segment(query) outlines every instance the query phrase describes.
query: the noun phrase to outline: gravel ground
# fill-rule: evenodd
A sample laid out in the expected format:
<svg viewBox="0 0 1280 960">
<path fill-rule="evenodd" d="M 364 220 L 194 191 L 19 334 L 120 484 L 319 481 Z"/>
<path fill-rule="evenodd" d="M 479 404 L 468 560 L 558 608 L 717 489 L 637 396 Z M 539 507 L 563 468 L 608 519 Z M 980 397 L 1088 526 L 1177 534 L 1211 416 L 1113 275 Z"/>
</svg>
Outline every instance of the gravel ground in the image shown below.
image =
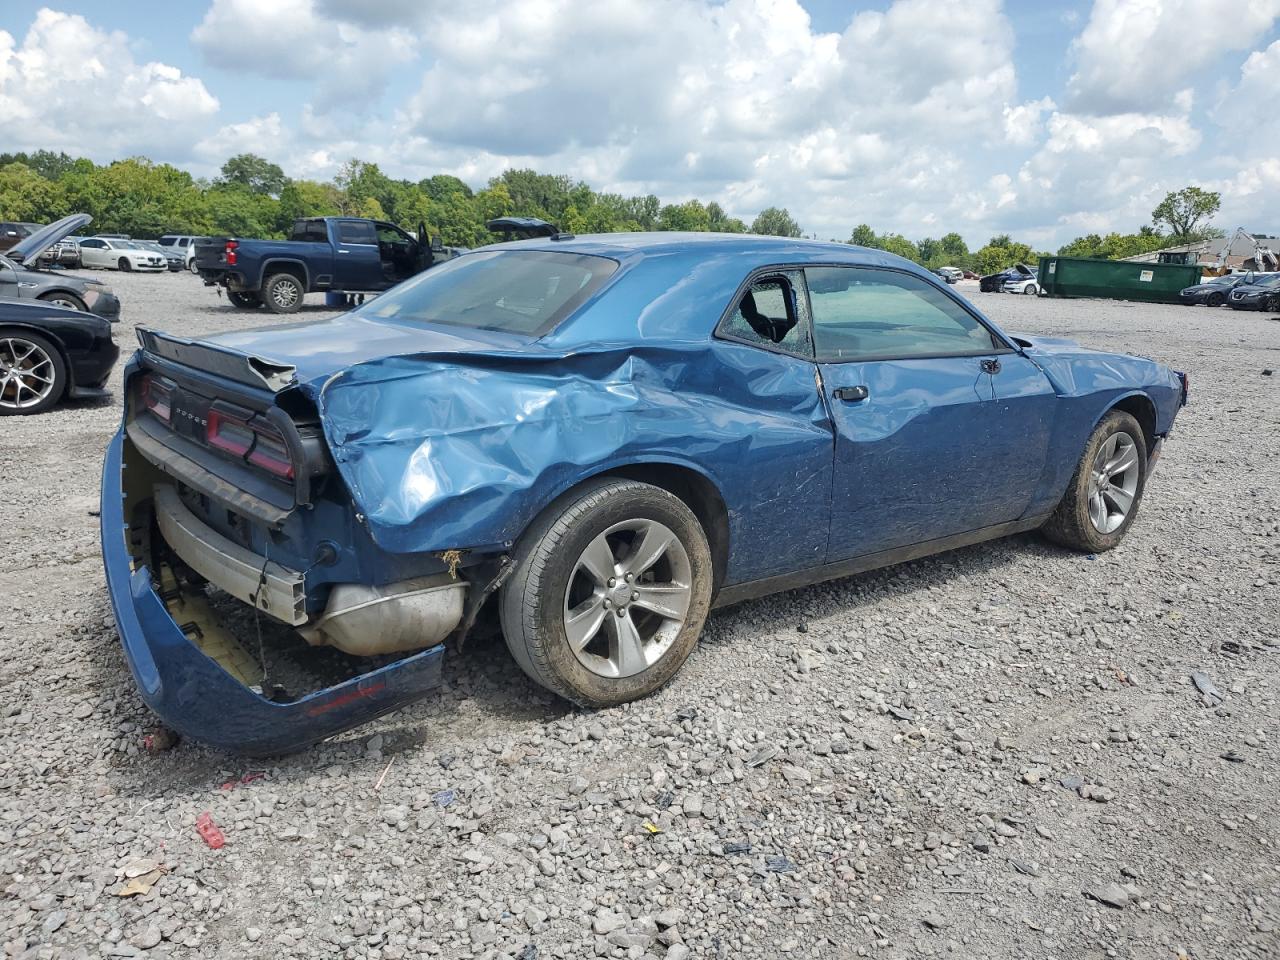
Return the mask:
<svg viewBox="0 0 1280 960">
<path fill-rule="evenodd" d="M 668 689 L 643 702 L 600 713 L 580 713 L 534 689 L 495 641 L 450 658 L 440 693 L 356 733 L 262 767 L 185 742 L 154 757 L 140 747 L 154 722 L 137 697 L 117 645 L 100 572 L 95 516 L 100 455 L 120 413 L 118 399 L 0 423 L 0 590 L 9 614 L 0 621 L 1 936 L 6 956 L 343 957 L 693 957 L 1274 958 L 1280 955 L 1280 742 L 1277 670 L 1280 565 L 1280 375 L 1280 318 L 1199 308 L 984 295 L 965 290 L 1008 329 L 1075 337 L 1088 345 L 1152 355 L 1190 373 L 1193 393 L 1125 545 L 1097 558 L 1063 552 L 1030 535 L 749 603 L 713 615 L 699 650 Z M 188 275 L 111 277 L 125 304 L 122 345 L 140 322 L 187 334 L 274 321 L 269 315 L 238 313 Z M 227 835 L 225 849 L 206 848 L 193 823 L 206 810 Z M 1198 693 L 1191 672 L 1208 675 L 1218 696 Z"/>
</svg>

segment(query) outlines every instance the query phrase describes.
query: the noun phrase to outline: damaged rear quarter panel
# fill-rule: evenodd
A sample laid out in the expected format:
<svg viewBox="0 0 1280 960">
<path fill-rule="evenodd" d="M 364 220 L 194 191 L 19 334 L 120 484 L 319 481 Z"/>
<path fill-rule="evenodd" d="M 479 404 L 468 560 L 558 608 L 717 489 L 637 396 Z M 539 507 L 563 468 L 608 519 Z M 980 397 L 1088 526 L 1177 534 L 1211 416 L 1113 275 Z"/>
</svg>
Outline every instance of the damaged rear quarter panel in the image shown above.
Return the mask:
<svg viewBox="0 0 1280 960">
<path fill-rule="evenodd" d="M 831 431 L 815 385 L 812 363 L 731 343 L 667 341 L 663 346 L 628 343 L 558 354 L 551 344 L 515 353 L 396 357 L 356 365 L 326 385 L 320 396 L 322 419 L 336 462 L 375 541 L 384 549 L 402 554 L 457 548 L 504 549 L 554 497 L 588 478 L 631 463 L 669 463 L 697 471 L 714 483 L 727 505 L 730 534 L 729 582 L 819 563 L 825 546 L 831 475 Z"/>
</svg>

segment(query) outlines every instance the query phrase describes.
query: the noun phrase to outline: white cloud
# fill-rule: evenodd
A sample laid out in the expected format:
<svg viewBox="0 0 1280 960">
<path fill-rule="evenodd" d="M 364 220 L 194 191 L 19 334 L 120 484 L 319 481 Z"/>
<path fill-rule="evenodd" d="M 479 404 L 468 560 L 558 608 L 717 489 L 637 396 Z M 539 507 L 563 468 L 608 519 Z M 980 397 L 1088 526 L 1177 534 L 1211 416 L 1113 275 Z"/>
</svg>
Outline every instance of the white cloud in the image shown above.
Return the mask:
<svg viewBox="0 0 1280 960">
<path fill-rule="evenodd" d="M 326 19 L 313 0 L 213 0 L 201 23 L 192 31 L 191 40 L 210 64 L 222 68 L 247 71 L 269 79 L 305 81 L 315 86 L 317 103 L 325 109 L 367 101 L 381 94 L 390 71 L 417 56 L 417 42 L 411 30 L 396 26 L 371 28 L 344 20 Z"/>
<path fill-rule="evenodd" d="M 1088 24 L 1073 45 L 1078 67 L 1068 82 L 1068 106 L 1075 111 L 1089 113 L 1130 113 L 1163 109 L 1197 72 L 1229 51 L 1248 49 L 1280 16 L 1280 0 L 1095 0 Z"/>
<path fill-rule="evenodd" d="M 107 32 L 92 27 L 83 17 L 40 9 L 20 46 L 12 35 L 0 30 L 0 117 L 4 117 L 4 149 L 61 149 L 78 156 L 90 148 L 100 155 L 121 156 L 148 153 L 183 159 L 194 137 L 218 111 L 219 104 L 200 79 L 184 75 L 178 68 L 159 62 L 136 63 L 126 35 L 118 31 Z"/>
<path fill-rule="evenodd" d="M 1042 114 L 1056 109 L 1056 103 L 1047 96 L 1037 100 L 1003 108 L 1003 119 L 1005 138 L 1010 144 L 1023 146 L 1036 142 L 1043 133 Z"/>
</svg>

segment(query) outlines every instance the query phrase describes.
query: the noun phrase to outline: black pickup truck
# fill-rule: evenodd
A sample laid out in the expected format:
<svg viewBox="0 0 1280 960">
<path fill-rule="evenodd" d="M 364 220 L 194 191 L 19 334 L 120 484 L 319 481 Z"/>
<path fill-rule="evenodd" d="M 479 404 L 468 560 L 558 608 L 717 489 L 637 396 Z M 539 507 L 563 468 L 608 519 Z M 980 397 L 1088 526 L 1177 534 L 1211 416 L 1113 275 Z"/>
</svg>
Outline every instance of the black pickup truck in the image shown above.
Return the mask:
<svg viewBox="0 0 1280 960">
<path fill-rule="evenodd" d="M 263 240 L 222 237 L 197 240 L 194 265 L 207 286 L 225 286 L 230 302 L 238 308 L 253 309 L 263 305 L 275 313 L 292 313 L 299 309 L 307 292 L 369 293 L 382 291 L 458 253 L 441 245 L 437 237 L 428 243 L 425 228 L 420 226 L 417 237 L 390 223 L 350 217 L 296 219 L 288 240 Z"/>
</svg>

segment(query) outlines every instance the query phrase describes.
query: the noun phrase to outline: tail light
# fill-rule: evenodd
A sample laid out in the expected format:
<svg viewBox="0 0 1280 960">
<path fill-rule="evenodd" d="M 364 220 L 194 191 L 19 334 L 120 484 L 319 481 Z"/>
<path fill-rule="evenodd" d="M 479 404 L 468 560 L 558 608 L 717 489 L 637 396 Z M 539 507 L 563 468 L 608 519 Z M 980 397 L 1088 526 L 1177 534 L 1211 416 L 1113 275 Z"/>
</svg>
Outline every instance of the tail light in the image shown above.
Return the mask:
<svg viewBox="0 0 1280 960">
<path fill-rule="evenodd" d="M 146 374 L 140 381 L 138 389 L 138 395 L 144 407 L 155 416 L 167 424 L 171 423 L 171 400 L 172 384 L 152 374 Z"/>
<path fill-rule="evenodd" d="M 1188 403 L 1190 382 L 1188 373 L 1178 371 L 1177 374 L 1181 382 L 1182 393 L 1181 400 L 1181 405 L 1184 406 Z"/>
<path fill-rule="evenodd" d="M 238 242 L 234 240 L 227 240 L 224 246 L 224 255 L 226 264 L 232 266 L 237 265 L 237 255 L 236 251 L 238 246 Z"/>
<path fill-rule="evenodd" d="M 296 473 L 288 446 L 280 433 L 270 426 L 262 424 L 253 424 L 215 408 L 209 411 L 206 422 L 206 439 L 210 446 L 228 453 L 283 479 L 292 480 Z"/>
</svg>

